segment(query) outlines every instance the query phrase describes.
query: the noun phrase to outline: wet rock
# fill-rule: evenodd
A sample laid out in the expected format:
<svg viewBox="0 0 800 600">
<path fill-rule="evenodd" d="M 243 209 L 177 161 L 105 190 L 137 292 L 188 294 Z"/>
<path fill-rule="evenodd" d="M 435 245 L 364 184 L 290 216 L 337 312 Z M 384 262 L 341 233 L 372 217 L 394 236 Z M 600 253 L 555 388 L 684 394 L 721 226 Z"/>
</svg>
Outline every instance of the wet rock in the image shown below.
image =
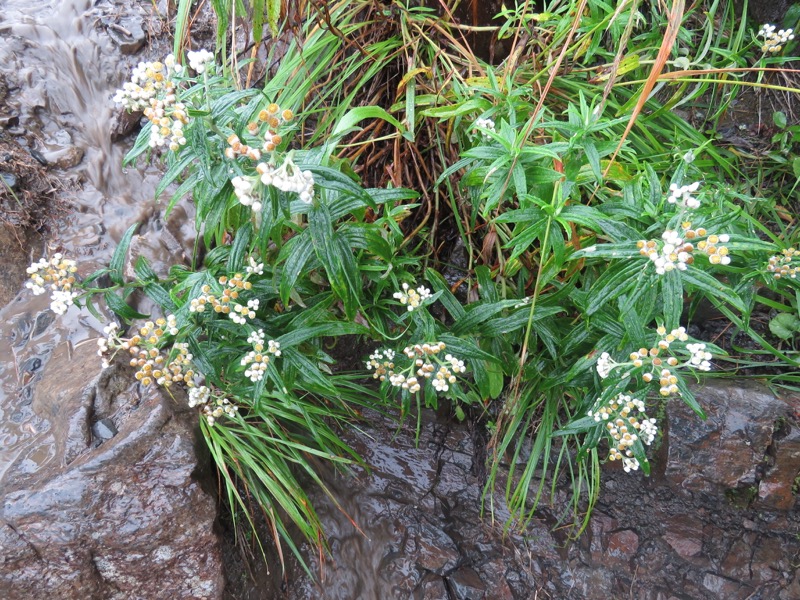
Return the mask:
<svg viewBox="0 0 800 600">
<path fill-rule="evenodd" d="M 629 529 L 615 532 L 609 535 L 606 550 L 606 555 L 609 561 L 614 561 L 624 563 L 629 562 L 636 554 L 639 544 L 639 539 L 637 534 Z"/>
<path fill-rule="evenodd" d="M 76 166 L 82 161 L 84 154 L 83 149 L 76 146 L 67 147 L 41 153 L 47 165 L 62 169 L 68 169 Z"/>
<path fill-rule="evenodd" d="M 649 478 L 604 466 L 602 491 L 587 532 L 574 543 L 557 535 L 562 504 L 543 507 L 524 534 L 501 530 L 508 513 L 499 494 L 494 497 L 494 522 L 479 515 L 483 481 L 475 477 L 474 458 L 483 451 L 469 425 L 450 423 L 425 413 L 418 446 L 414 446 L 414 432 L 374 417 L 363 436 L 347 433 L 347 439 L 373 467 L 369 474 L 359 471 L 353 480 L 333 479 L 334 493 L 363 534 L 321 496 L 314 498 L 326 529 L 331 532 L 332 560 L 324 566 L 324 585 L 301 578 L 292 582 L 286 596 L 292 600 L 311 598 L 439 598 L 524 599 L 542 597 L 605 600 L 609 598 L 635 598 L 639 600 L 796 598 L 799 585 L 795 557 L 800 555 L 800 513 L 796 495 L 791 506 L 787 495 L 796 476 L 797 402 L 795 396 L 777 397 L 754 383 L 715 382 L 696 390 L 697 400 L 710 417 L 703 422 L 681 403 L 670 403 L 665 417 L 667 433 L 652 459 L 653 475 Z M 757 490 L 752 502 L 740 507 L 730 501 L 730 488 L 742 485 Z M 760 496 L 774 484 L 782 483 L 781 494 Z"/>
<path fill-rule="evenodd" d="M 770 450 L 767 470 L 758 487 L 758 499 L 756 507 L 778 510 L 790 510 L 796 503 L 798 491 L 798 477 L 800 477 L 800 426 L 790 419 L 779 417 L 773 437 L 773 444 Z M 800 408 L 796 403 L 794 409 L 797 415 Z"/>
<path fill-rule="evenodd" d="M 17 136 L 22 134 L 25 130 L 18 127 L 19 123 L 19 116 L 13 111 L 7 112 L 4 110 L 0 115 L 0 127 L 6 130 L 10 135 Z"/>
<path fill-rule="evenodd" d="M 349 434 L 347 439 L 371 466 L 370 471 L 358 471 L 356 480 L 333 479 L 330 484 L 346 514 L 356 522 L 361 530 L 357 530 L 343 513 L 325 501 L 322 493 L 314 499 L 330 537 L 332 560 L 322 567 L 324 583 L 318 585 L 306 579 L 297 580 L 290 587 L 288 597 L 297 600 L 309 598 L 339 599 L 364 598 L 398 599 L 417 598 L 533 598 L 539 583 L 529 569 L 528 553 L 518 554 L 505 543 L 512 538 L 523 544 L 522 538 L 503 531 L 504 515 L 499 498 L 495 524 L 480 517 L 482 483 L 471 471 L 475 449 L 471 434 L 463 427 L 451 427 L 449 422 L 425 419 L 417 447 L 413 431 L 405 427 L 398 435 L 394 423 L 376 416 L 368 436 Z M 547 528 L 535 529 L 539 543 L 552 549 L 555 543 Z"/>
<path fill-rule="evenodd" d="M 135 112 L 129 112 L 126 110 L 120 110 L 115 115 L 110 126 L 111 130 L 111 138 L 112 142 L 117 142 L 127 137 L 139 126 L 143 113 L 139 111 Z"/>
<path fill-rule="evenodd" d="M 95 437 L 100 440 L 107 440 L 113 438 L 118 432 L 118 431 L 112 420 L 108 418 L 104 418 L 92 425 L 92 432 Z"/>
<path fill-rule="evenodd" d="M 755 22 L 755 28 L 762 24 L 768 23 L 780 25 L 789 8 L 794 3 L 790 0 L 749 0 L 748 5 L 748 12 Z"/>
<path fill-rule="evenodd" d="M 110 21 L 110 17 L 106 19 L 106 25 L 109 36 L 118 46 L 122 54 L 130 55 L 135 54 L 141 50 L 146 41 L 146 36 L 143 26 L 143 20 L 141 16 L 137 15 L 124 15 L 116 22 Z"/>
<path fill-rule="evenodd" d="M 0 172 L 0 179 L 2 179 L 2 182 L 5 187 L 13 191 L 17 189 L 18 183 L 17 177 L 11 173 Z"/>
<path fill-rule="evenodd" d="M 487 589 L 487 583 L 482 581 L 478 575 L 474 570 L 467 567 L 462 567 L 452 574 L 448 579 L 453 597 L 459 600 L 480 600 L 486 597 Z M 499 599 L 510 597 L 504 594 L 494 595 L 499 591 L 495 588 L 491 597 Z M 507 585 L 503 586 L 507 589 Z"/>
<path fill-rule="evenodd" d="M 0 491 L 0 597 L 10 600 L 37 598 L 219 598 L 223 587 L 219 543 L 213 532 L 217 503 L 193 477 L 198 465 L 195 450 L 196 415 L 178 412 L 173 400 L 154 392 L 140 396 L 127 372 L 100 372 L 92 343 L 78 344 L 71 350 L 63 342 L 54 350 L 34 388 L 34 399 L 21 424 L 0 423 L 0 436 L 6 443 L 0 454 L 3 470 Z M 88 419 L 92 413 L 102 417 L 92 430 L 103 437 L 112 434 L 98 448 L 92 445 Z M 14 394 L 2 395 L 2 412 L 13 409 L 18 398 Z M 116 425 L 103 415 L 106 410 L 115 412 Z M 27 348 L 18 349 L 22 361 Z M 4 372 L 3 390 L 9 383 Z"/>
<path fill-rule="evenodd" d="M 677 493 L 684 494 L 698 493 L 719 497 L 729 490 L 756 488 L 757 482 L 762 476 L 766 457 L 772 444 L 777 420 L 791 414 L 792 409 L 788 402 L 777 397 L 761 386 L 742 382 L 736 386 L 716 384 L 703 387 L 704 408 L 709 418 L 701 421 L 692 410 L 679 400 L 672 400 L 668 414 L 669 447 L 665 473 L 667 480 Z"/>
</svg>

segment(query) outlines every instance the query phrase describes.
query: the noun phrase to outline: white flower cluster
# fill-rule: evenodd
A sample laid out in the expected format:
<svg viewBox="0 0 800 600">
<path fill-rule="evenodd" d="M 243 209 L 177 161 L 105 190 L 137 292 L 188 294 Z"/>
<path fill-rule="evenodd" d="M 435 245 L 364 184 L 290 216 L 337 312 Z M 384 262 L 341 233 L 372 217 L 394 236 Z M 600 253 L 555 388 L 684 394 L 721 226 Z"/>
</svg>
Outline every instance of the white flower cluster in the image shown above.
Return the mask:
<svg viewBox="0 0 800 600">
<path fill-rule="evenodd" d="M 668 203 L 691 209 L 696 209 L 700 207 L 700 201 L 692 195 L 699 189 L 700 182 L 695 182 L 689 185 L 679 186 L 674 183 L 670 185 L 670 193 L 667 199 Z"/>
<path fill-rule="evenodd" d="M 228 147 L 225 149 L 224 153 L 226 157 L 232 160 L 241 155 L 255 161 L 260 160 L 261 156 L 261 151 L 257 148 L 255 148 L 243 143 L 236 134 L 231 134 L 227 139 Z"/>
<path fill-rule="evenodd" d="M 113 99 L 115 103 L 120 104 L 129 111 L 141 111 L 150 106 L 151 100 L 155 99 L 159 93 L 169 94 L 174 90 L 175 85 L 171 78 L 172 74 L 181 74 L 182 66 L 175 63 L 174 56 L 169 54 L 163 63 L 158 61 L 150 62 L 141 62 L 133 69 L 130 81 L 124 83 L 122 88 L 118 89 Z"/>
<path fill-rule="evenodd" d="M 108 367 L 111 358 L 120 350 L 127 351 L 131 357 L 129 365 L 137 368 L 135 379 L 145 386 L 155 383 L 168 388 L 174 383 L 183 383 L 188 387 L 193 387 L 195 373 L 192 367 L 193 356 L 189 351 L 187 343 L 174 343 L 170 352 L 165 355 L 159 348 L 164 345 L 164 336 L 178 334 L 177 320 L 173 314 L 166 317 L 146 322 L 131 338 L 124 338 L 119 335 L 118 324 L 112 323 L 103 329 L 108 338 L 98 340 L 98 355 L 101 356 L 104 368 Z M 168 361 L 168 355 L 173 355 L 172 359 Z M 111 357 L 106 356 L 111 352 Z"/>
<path fill-rule="evenodd" d="M 387 349 L 378 350 L 371 354 L 366 364 L 367 370 L 374 370 L 373 377 L 383 382 L 387 380 L 394 386 L 415 393 L 420 391 L 426 380 L 430 381 L 434 390 L 438 392 L 447 392 L 452 384 L 457 383 L 457 375 L 466 372 L 465 362 L 448 353 L 442 361 L 438 356 L 446 347 L 445 342 L 436 342 L 431 344 L 425 343 L 406 347 L 402 352 L 406 357 L 412 360 L 411 364 L 399 371 L 395 370 L 395 354 L 393 350 Z"/>
<path fill-rule="evenodd" d="M 258 120 L 248 124 L 248 129 L 253 135 L 257 135 L 261 127 L 260 123 L 267 123 L 268 129 L 263 135 L 264 142 L 262 147 L 265 153 L 272 153 L 283 142 L 282 138 L 277 132 L 279 127 L 290 122 L 294 118 L 294 114 L 291 110 L 287 109 L 282 110 L 276 103 L 270 103 L 266 109 L 260 111 L 258 115 Z"/>
<path fill-rule="evenodd" d="M 781 255 L 776 255 L 769 258 L 767 267 L 767 271 L 773 273 L 773 278 L 778 279 L 785 277 L 796 278 L 799 268 L 791 264 L 794 259 L 800 256 L 800 251 L 795 250 L 795 248 L 791 247 L 783 250 Z"/>
<path fill-rule="evenodd" d="M 690 365 L 702 371 L 710 371 L 711 369 L 710 361 L 712 357 L 712 354 L 706 350 L 706 344 L 702 343 L 697 343 L 695 344 L 687 344 L 686 348 L 691 354 L 689 361 Z"/>
<path fill-rule="evenodd" d="M 608 352 L 603 352 L 598 359 L 596 365 L 596 369 L 601 379 L 607 378 L 612 370 L 619 364 L 613 359 L 611 357 Z"/>
<path fill-rule="evenodd" d="M 189 390 L 189 398 L 188 403 L 191 408 L 201 406 L 203 414 L 207 421 L 208 425 L 213 426 L 219 418 L 226 414 L 231 419 L 238 411 L 238 406 L 232 404 L 228 398 L 221 394 L 212 394 L 212 392 L 207 386 L 199 386 Z"/>
<path fill-rule="evenodd" d="M 245 324 L 248 318 L 252 320 L 255 318 L 260 303 L 259 299 L 255 298 L 247 301 L 246 306 L 237 303 L 233 304 L 233 311 L 228 314 L 230 319 L 234 322 L 241 325 Z"/>
<path fill-rule="evenodd" d="M 46 293 L 46 287 L 50 288 L 51 310 L 57 314 L 64 315 L 79 294 L 72 289 L 76 281 L 75 274 L 77 270 L 76 261 L 65 259 L 61 253 L 55 253 L 50 260 L 43 258 L 29 266 L 26 271 L 30 277 L 26 285 L 36 296 Z"/>
<path fill-rule="evenodd" d="M 169 141 L 168 148 L 174 152 L 187 143 L 183 129 L 189 120 L 185 105 L 177 101 L 177 96 L 173 93 L 169 93 L 162 99 L 150 99 L 150 106 L 144 109 L 144 114 L 152 123 L 150 134 L 149 146 L 153 148 L 165 146 Z"/>
<path fill-rule="evenodd" d="M 251 207 L 254 213 L 259 213 L 262 209 L 262 203 L 255 197 L 254 192 L 256 180 L 253 178 L 241 176 L 236 176 L 231 181 L 237 198 L 242 205 Z"/>
<path fill-rule="evenodd" d="M 204 385 L 192 388 L 188 391 L 188 404 L 190 408 L 192 408 L 206 404 L 210 398 L 211 390 Z"/>
<path fill-rule="evenodd" d="M 482 129 L 496 133 L 495 123 L 492 119 L 488 118 L 478 118 L 474 123 L 474 127 L 479 130 Z M 483 140 L 490 140 L 491 136 L 485 131 L 481 132 Z"/>
<path fill-rule="evenodd" d="M 251 255 L 248 260 L 249 260 L 249 265 L 245 267 L 246 274 L 252 274 L 263 275 L 264 264 L 256 261 Z"/>
<path fill-rule="evenodd" d="M 394 366 L 394 362 L 395 352 L 390 349 L 380 349 L 372 353 L 366 363 L 366 367 L 369 371 L 374 369 L 373 378 L 381 381 L 385 381 L 387 374 L 391 373 Z"/>
<path fill-rule="evenodd" d="M 794 39 L 793 29 L 780 30 L 776 31 L 776 26 L 769 24 L 763 24 L 756 36 L 761 37 L 765 40 L 761 47 L 762 52 L 772 54 L 780 52 L 783 48 L 784 44 Z"/>
<path fill-rule="evenodd" d="M 170 55 L 162 62 L 141 62 L 133 71 L 131 79 L 114 95 L 114 101 L 131 111 L 142 111 L 151 123 L 149 146 L 154 148 L 168 145 L 171 151 L 177 151 L 179 147 L 186 144 L 183 128 L 189 121 L 188 114 L 185 105 L 177 100 L 176 85 L 171 76 L 182 73 L 183 67 L 175 62 L 174 56 Z"/>
<path fill-rule="evenodd" d="M 109 368 L 110 364 L 109 360 L 106 355 L 109 353 L 109 340 L 114 338 L 117 336 L 117 332 L 119 325 L 115 322 L 110 322 L 103 330 L 107 337 L 98 338 L 97 342 L 98 348 L 97 355 L 101 357 L 101 364 L 103 369 Z"/>
<path fill-rule="evenodd" d="M 206 283 L 201 289 L 201 295 L 191 300 L 189 306 L 189 313 L 205 313 L 207 305 L 211 307 L 214 312 L 226 315 L 237 324 L 245 324 L 247 319 L 254 319 L 260 303 L 257 298 L 251 299 L 244 304 L 237 302 L 241 292 L 252 290 L 252 283 L 246 280 L 241 273 L 237 273 L 232 277 L 222 276 L 217 280 L 222 287 L 221 294 Z"/>
<path fill-rule="evenodd" d="M 684 244 L 683 239 L 679 236 L 677 231 L 671 230 L 665 230 L 661 237 L 663 242 L 660 251 L 655 240 L 640 240 L 638 244 L 641 255 L 646 256 L 655 264 L 656 271 L 660 276 L 671 270 L 686 270 L 688 265 L 693 262 L 692 251 L 694 247 L 690 244 Z"/>
<path fill-rule="evenodd" d="M 730 236 L 726 234 L 710 234 L 703 228 L 692 229 L 690 221 L 681 224 L 683 231 L 682 237 L 676 230 L 666 230 L 662 235 L 661 248 L 655 240 L 638 240 L 637 245 L 640 255 L 647 257 L 655 264 L 657 274 L 661 275 L 676 269 L 685 271 L 689 265 L 694 263 L 694 252 L 696 248 L 707 255 L 711 264 L 729 265 L 731 261 L 729 250 L 724 244 L 730 241 Z M 705 237 L 706 239 L 697 241 L 696 246 L 691 240 Z"/>
<path fill-rule="evenodd" d="M 214 54 L 204 49 L 197 51 L 187 51 L 187 57 L 190 68 L 194 70 L 196 73 L 201 74 L 205 72 L 208 66 L 214 64 Z"/>
<path fill-rule="evenodd" d="M 640 463 L 634 455 L 632 448 L 638 439 L 645 445 L 650 445 L 654 440 L 658 432 L 656 419 L 648 418 L 645 412 L 645 406 L 643 401 L 626 394 L 621 393 L 606 406 L 601 406 L 595 411 L 589 411 L 588 416 L 593 417 L 596 422 L 605 422 L 606 432 L 610 439 L 611 445 L 609 456 L 609 461 L 622 460 L 624 472 L 638 470 Z"/>
<path fill-rule="evenodd" d="M 280 167 L 275 168 L 266 163 L 259 163 L 256 168 L 261 177 L 261 182 L 265 185 L 270 185 L 284 192 L 295 192 L 303 202 L 312 203 L 314 196 L 314 183 L 313 174 L 309 170 L 302 171 L 293 161 L 288 155 Z"/>
<path fill-rule="evenodd" d="M 281 357 L 280 343 L 274 340 L 268 340 L 266 350 L 264 346 L 265 338 L 264 330 L 260 329 L 257 331 L 252 332 L 247 341 L 253 346 L 253 350 L 244 356 L 240 361 L 240 365 L 247 367 L 244 374 L 254 383 L 263 379 L 267 366 L 270 361 L 270 354 L 276 357 Z"/>
<path fill-rule="evenodd" d="M 431 291 L 423 286 L 420 286 L 415 289 L 411 288 L 408 283 L 402 283 L 402 291 L 394 292 L 393 297 L 399 301 L 402 305 L 406 305 L 408 311 L 412 311 L 421 306 L 423 302 L 431 296 Z"/>
<path fill-rule="evenodd" d="M 687 342 L 689 337 L 684 327 L 675 328 L 668 332 L 665 327 L 658 327 L 657 332 L 660 338 L 656 344 L 650 348 L 643 347 L 629 354 L 629 362 L 617 363 L 607 352 L 603 352 L 597 361 L 596 368 L 599 375 L 604 379 L 609 376 L 612 370 L 618 367 L 648 368 L 649 372 L 644 372 L 641 376 L 644 383 L 650 383 L 657 379 L 660 386 L 659 393 L 663 396 L 667 396 L 680 393 L 679 380 L 675 373 L 679 369 L 688 367 L 706 371 L 711 369 L 710 360 L 713 356 L 706 349 L 706 345 L 701 343 L 684 345 L 686 349 L 690 354 L 690 358 L 682 364 L 676 356 L 666 356 L 662 353 L 669 351 L 673 342 Z M 623 377 L 630 376 L 631 372 L 626 372 Z"/>
</svg>

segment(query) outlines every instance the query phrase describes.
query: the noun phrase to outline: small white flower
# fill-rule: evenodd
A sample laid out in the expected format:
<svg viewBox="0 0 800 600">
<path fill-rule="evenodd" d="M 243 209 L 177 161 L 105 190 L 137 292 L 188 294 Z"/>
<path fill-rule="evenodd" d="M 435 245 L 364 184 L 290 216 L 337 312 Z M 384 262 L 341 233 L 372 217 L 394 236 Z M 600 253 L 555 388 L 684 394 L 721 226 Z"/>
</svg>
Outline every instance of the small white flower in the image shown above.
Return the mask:
<svg viewBox="0 0 800 600">
<path fill-rule="evenodd" d="M 617 364 L 610 356 L 608 352 L 603 352 L 599 358 L 596 365 L 596 369 L 602 380 L 608 377 L 611 371 Z"/>
<path fill-rule="evenodd" d="M 187 58 L 189 62 L 189 67 L 199 74 L 203 74 L 209 65 L 214 63 L 214 54 L 204 49 L 197 51 L 191 51 L 187 52 Z"/>
<path fill-rule="evenodd" d="M 249 259 L 249 264 L 246 268 L 246 272 L 249 274 L 263 275 L 263 271 L 264 267 L 263 263 L 258 262 L 251 256 Z"/>
</svg>

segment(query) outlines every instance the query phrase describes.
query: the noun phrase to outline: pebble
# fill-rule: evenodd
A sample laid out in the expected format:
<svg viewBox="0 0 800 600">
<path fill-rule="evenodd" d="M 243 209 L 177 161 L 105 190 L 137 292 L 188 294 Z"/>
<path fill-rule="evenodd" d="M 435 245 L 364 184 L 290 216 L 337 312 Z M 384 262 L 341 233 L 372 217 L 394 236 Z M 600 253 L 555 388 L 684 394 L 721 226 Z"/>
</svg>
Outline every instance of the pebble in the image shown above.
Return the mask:
<svg viewBox="0 0 800 600">
<path fill-rule="evenodd" d="M 81 148 L 74 146 L 70 146 L 56 151 L 52 151 L 44 154 L 45 161 L 50 165 L 60 169 L 69 169 L 79 164 L 83 158 L 85 152 Z"/>
<path fill-rule="evenodd" d="M 104 418 L 97 422 L 92 427 L 92 432 L 95 437 L 102 440 L 107 440 L 113 438 L 118 432 L 116 426 L 110 418 Z"/>
<path fill-rule="evenodd" d="M 5 186 L 13 191 L 17 189 L 18 181 L 16 176 L 10 173 L 0 172 L 0 179 L 1 177 Z"/>
</svg>

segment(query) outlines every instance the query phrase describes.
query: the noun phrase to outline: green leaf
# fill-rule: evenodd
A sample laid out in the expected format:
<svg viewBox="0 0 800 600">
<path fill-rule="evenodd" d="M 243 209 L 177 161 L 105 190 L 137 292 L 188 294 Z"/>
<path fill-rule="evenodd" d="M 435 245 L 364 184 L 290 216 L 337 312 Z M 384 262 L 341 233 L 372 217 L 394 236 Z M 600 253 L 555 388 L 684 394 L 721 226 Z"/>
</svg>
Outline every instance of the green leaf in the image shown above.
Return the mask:
<svg viewBox="0 0 800 600">
<path fill-rule="evenodd" d="M 624 243 L 616 243 L 598 244 L 579 250 L 571 255 L 571 259 L 576 259 L 585 258 L 589 259 L 594 258 L 609 258 L 616 259 L 636 257 L 642 257 L 636 245 L 636 242 L 626 242 Z"/>
<path fill-rule="evenodd" d="M 134 162 L 139 156 L 150 148 L 149 144 L 150 138 L 150 132 L 152 124 L 148 121 L 139 133 L 133 146 L 124 157 L 123 162 L 123 168 Z"/>
<path fill-rule="evenodd" d="M 291 292 L 300 274 L 307 263 L 314 254 L 314 247 L 310 230 L 305 230 L 300 234 L 290 239 L 281 250 L 279 257 L 279 261 L 285 259 L 285 263 L 281 274 L 281 278 L 279 286 L 279 291 L 282 303 L 288 307 Z"/>
<path fill-rule="evenodd" d="M 709 295 L 728 303 L 742 313 L 746 313 L 746 309 L 742 300 L 732 289 L 715 278 L 711 275 L 697 268 L 690 268 L 685 271 L 680 271 L 680 276 L 684 285 L 689 285 Z"/>
<path fill-rule="evenodd" d="M 673 270 L 665 273 L 662 277 L 662 298 L 664 309 L 664 326 L 669 330 L 679 326 L 684 304 L 684 298 L 681 278 L 677 270 Z"/>
<path fill-rule="evenodd" d="M 145 285 L 144 292 L 148 297 L 161 307 L 167 311 L 173 313 L 177 310 L 177 308 L 168 291 L 158 283 L 152 283 Z"/>
<path fill-rule="evenodd" d="M 520 302 L 516 299 L 500 301 L 495 303 L 483 303 L 470 305 L 466 311 L 466 315 L 458 319 L 454 324 L 451 331 L 454 335 L 459 336 L 471 332 L 478 334 L 481 332 L 481 325 L 501 311 L 515 306 Z"/>
<path fill-rule="evenodd" d="M 123 276 L 123 271 L 125 260 L 132 237 L 139 225 L 137 222 L 128 228 L 114 252 L 109 265 L 109 276 L 114 283 L 118 285 L 122 285 L 124 281 Z"/>
<path fill-rule="evenodd" d="M 277 37 L 279 33 L 279 26 L 278 26 L 281 10 L 282 0 L 267 0 L 267 22 L 273 37 Z"/>
<path fill-rule="evenodd" d="M 173 162 L 163 176 L 157 187 L 155 194 L 156 199 L 160 197 L 171 183 L 175 181 L 197 158 L 192 152 L 183 152 L 179 159 Z"/>
<path fill-rule="evenodd" d="M 423 116 L 443 119 L 447 119 L 475 112 L 484 112 L 493 106 L 488 100 L 481 98 L 474 98 L 464 102 L 448 106 L 439 106 L 422 111 Z"/>
<path fill-rule="evenodd" d="M 331 321 L 322 324 L 311 326 L 306 326 L 282 335 L 276 339 L 280 344 L 282 348 L 288 348 L 296 346 L 310 339 L 322 337 L 333 337 L 345 335 L 362 334 L 368 333 L 368 331 L 364 326 L 354 323 Z"/>
<path fill-rule="evenodd" d="M 147 259 L 143 256 L 139 256 L 136 260 L 134 270 L 137 278 L 142 281 L 156 281 L 158 278 L 157 274 L 153 271 Z"/>
<path fill-rule="evenodd" d="M 334 232 L 330 214 L 325 203 L 313 207 L 308 216 L 310 232 L 315 254 L 325 270 L 332 290 L 344 303 L 345 312 L 349 318 L 353 318 L 358 305 L 358 287 L 356 270 L 351 250 L 341 243 L 340 238 Z"/>
<path fill-rule="evenodd" d="M 584 138 L 583 145 L 586 156 L 597 183 L 602 183 L 602 171 L 600 163 L 600 156 L 596 147 L 592 141 Z"/>
<path fill-rule="evenodd" d="M 130 321 L 136 319 L 146 318 L 149 316 L 137 312 L 130 307 L 123 299 L 112 291 L 109 291 L 104 294 L 104 298 L 109 309 L 126 321 Z"/>
<path fill-rule="evenodd" d="M 378 106 L 363 106 L 354 108 L 347 112 L 339 121 L 330 136 L 328 144 L 331 151 L 340 138 L 355 128 L 356 124 L 365 119 L 382 119 L 395 126 L 399 131 L 404 132 L 404 126 L 384 109 Z"/>
<path fill-rule="evenodd" d="M 230 254 L 228 258 L 228 268 L 229 272 L 233 273 L 242 271 L 244 266 L 244 258 L 249 248 L 252 235 L 252 224 L 249 221 L 239 228 L 231 248 Z"/>
<path fill-rule="evenodd" d="M 604 271 L 589 291 L 589 300 L 586 310 L 587 316 L 595 313 L 609 301 L 624 293 L 635 285 L 643 285 L 641 278 L 643 271 L 647 266 L 642 260 L 621 263 Z"/>
<path fill-rule="evenodd" d="M 785 113 L 781 111 L 777 111 L 773 113 L 773 121 L 776 126 L 780 129 L 785 129 L 787 126 L 787 118 Z"/>
<path fill-rule="evenodd" d="M 256 45 L 260 45 L 263 35 L 263 26 L 265 14 L 265 0 L 251 0 L 252 4 L 252 22 L 253 40 Z"/>
<path fill-rule="evenodd" d="M 430 268 L 426 269 L 426 279 L 429 281 L 434 292 L 441 292 L 439 300 L 453 319 L 457 322 L 466 315 L 466 311 L 456 297 L 452 294 L 446 281 L 438 272 Z"/>
<path fill-rule="evenodd" d="M 173 55 L 179 60 L 181 52 L 183 41 L 188 33 L 189 17 L 192 0 L 179 0 L 176 16 L 175 25 L 175 31 L 173 47 Z"/>
<path fill-rule="evenodd" d="M 796 332 L 800 331 L 800 320 L 796 315 L 789 313 L 781 313 L 769 321 L 769 328 L 772 333 L 778 337 L 785 340 L 791 339 Z"/>
</svg>

